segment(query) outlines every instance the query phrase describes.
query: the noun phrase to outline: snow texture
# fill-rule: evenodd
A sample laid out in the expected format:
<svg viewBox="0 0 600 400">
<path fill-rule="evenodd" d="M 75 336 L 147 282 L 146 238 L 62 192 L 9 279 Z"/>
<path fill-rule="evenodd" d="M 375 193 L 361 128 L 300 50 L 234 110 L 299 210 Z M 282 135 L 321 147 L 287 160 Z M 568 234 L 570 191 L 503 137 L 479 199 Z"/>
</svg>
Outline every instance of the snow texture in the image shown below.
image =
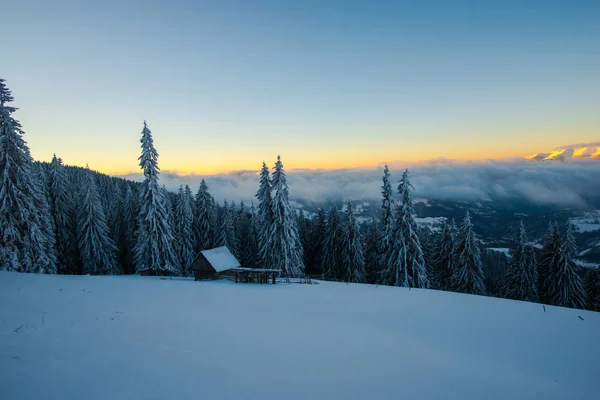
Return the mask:
<svg viewBox="0 0 600 400">
<path fill-rule="evenodd" d="M 222 272 L 231 269 L 240 267 L 240 262 L 236 258 L 225 245 L 214 249 L 200 251 L 217 272 Z"/>
<path fill-rule="evenodd" d="M 224 281 L 195 282 L 187 278 L 162 280 L 157 277 L 124 276 L 63 276 L 0 272 L 0 303 L 12 306 L 0 308 L 0 399 L 31 400 L 227 399 L 469 399 L 564 399 L 595 400 L 600 390 L 597 338 L 600 327 L 600 313 L 546 306 L 546 313 L 540 304 L 428 290 L 326 282 L 315 285 L 245 285 Z"/>
</svg>

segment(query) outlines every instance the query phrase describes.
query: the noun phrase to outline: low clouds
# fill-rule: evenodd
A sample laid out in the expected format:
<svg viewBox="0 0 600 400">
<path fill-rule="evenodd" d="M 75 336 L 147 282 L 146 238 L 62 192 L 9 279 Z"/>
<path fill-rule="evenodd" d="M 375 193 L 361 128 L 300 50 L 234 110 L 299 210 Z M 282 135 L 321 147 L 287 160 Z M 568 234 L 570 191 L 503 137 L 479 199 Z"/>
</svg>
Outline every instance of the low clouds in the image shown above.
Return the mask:
<svg viewBox="0 0 600 400">
<path fill-rule="evenodd" d="M 579 208 L 600 207 L 600 162 L 595 160 L 583 160 L 564 163 L 556 162 L 531 162 L 520 159 L 480 162 L 460 162 L 444 159 L 413 163 L 399 161 L 389 162 L 393 183 L 399 179 L 404 168 L 409 168 L 415 190 L 414 197 L 459 201 L 519 201 L 536 205 Z M 356 200 L 380 200 L 382 166 L 371 168 L 327 170 L 292 170 L 287 172 L 291 198 L 323 202 L 333 199 Z M 194 175 L 185 176 L 167 172 L 161 173 L 161 183 L 171 190 L 175 190 L 180 184 L 188 184 L 195 193 L 202 177 L 206 180 L 211 192 L 219 200 L 252 201 L 258 185 L 258 171 L 235 171 L 225 174 L 204 176 Z M 125 176 L 135 180 L 141 180 L 141 174 Z"/>
</svg>

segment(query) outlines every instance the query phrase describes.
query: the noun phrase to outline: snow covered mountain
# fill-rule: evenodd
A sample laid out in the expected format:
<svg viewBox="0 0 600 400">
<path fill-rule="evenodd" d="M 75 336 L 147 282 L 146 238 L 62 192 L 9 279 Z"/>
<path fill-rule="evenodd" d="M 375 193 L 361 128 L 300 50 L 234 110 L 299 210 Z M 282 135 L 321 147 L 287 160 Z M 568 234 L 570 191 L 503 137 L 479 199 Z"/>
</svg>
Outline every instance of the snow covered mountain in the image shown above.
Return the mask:
<svg viewBox="0 0 600 400">
<path fill-rule="evenodd" d="M 569 148 L 561 149 L 548 153 L 538 153 L 526 158 L 532 161 L 565 161 L 573 159 L 585 159 L 587 158 L 600 160 L 600 146 L 585 146 L 587 147 Z"/>
</svg>

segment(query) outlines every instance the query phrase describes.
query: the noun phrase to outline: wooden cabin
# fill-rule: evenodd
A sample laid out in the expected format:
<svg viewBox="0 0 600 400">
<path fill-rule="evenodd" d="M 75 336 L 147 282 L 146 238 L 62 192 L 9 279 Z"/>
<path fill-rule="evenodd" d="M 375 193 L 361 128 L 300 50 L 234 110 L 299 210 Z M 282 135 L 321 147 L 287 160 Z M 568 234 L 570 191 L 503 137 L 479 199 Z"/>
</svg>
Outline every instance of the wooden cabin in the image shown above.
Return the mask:
<svg viewBox="0 0 600 400">
<path fill-rule="evenodd" d="M 228 277 L 236 282 L 253 283 L 276 283 L 276 279 L 279 274 L 280 270 L 273 269 L 251 268 L 242 268 L 239 262 L 226 246 L 201 251 L 192 262 L 189 269 L 194 272 L 195 280 L 212 279 L 216 279 Z"/>
<path fill-rule="evenodd" d="M 195 280 L 208 279 L 217 279 L 219 275 L 225 273 L 227 276 L 227 272 L 241 267 L 239 262 L 226 246 L 225 246 L 207 250 L 202 250 L 191 263 L 189 271 L 190 270 L 194 272 Z"/>
</svg>

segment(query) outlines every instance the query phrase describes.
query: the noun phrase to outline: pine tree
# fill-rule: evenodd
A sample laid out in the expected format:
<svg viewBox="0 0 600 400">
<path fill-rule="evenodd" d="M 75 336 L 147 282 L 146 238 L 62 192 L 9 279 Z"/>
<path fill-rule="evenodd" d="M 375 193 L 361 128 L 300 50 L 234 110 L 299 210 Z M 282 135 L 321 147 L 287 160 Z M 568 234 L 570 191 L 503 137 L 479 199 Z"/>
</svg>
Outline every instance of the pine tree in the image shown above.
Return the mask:
<svg viewBox="0 0 600 400">
<path fill-rule="evenodd" d="M 136 223 L 137 209 L 137 201 L 130 186 L 128 185 L 125 193 L 125 197 L 123 203 L 123 229 L 125 242 L 124 243 L 123 268 L 125 274 L 131 274 L 135 272 L 134 261 L 135 237 L 137 229 Z"/>
<path fill-rule="evenodd" d="M 5 85 L 4 80 L 0 78 L 0 269 L 15 271 L 43 273 L 56 273 L 57 263 L 53 222 L 47 199 L 42 192 L 40 179 L 33 171 L 33 163 L 28 146 L 22 137 L 24 133 L 19 122 L 12 117 L 16 109 L 7 104 L 14 101 L 10 91 Z"/>
<path fill-rule="evenodd" d="M 255 196 L 258 201 L 258 232 L 259 254 L 262 264 L 268 263 L 270 238 L 269 237 L 270 232 L 273 221 L 273 212 L 272 197 L 271 193 L 272 189 L 272 184 L 269 173 L 269 170 L 264 161 L 260 174 L 259 188 Z"/>
<path fill-rule="evenodd" d="M 218 247 L 228 246 L 228 237 L 227 230 L 228 222 L 229 204 L 227 200 L 224 200 L 222 208 L 218 203 L 216 208 L 217 216 L 216 218 L 218 227 L 215 232 L 216 236 L 214 242 L 215 240 L 215 246 Z"/>
<path fill-rule="evenodd" d="M 153 274 L 161 275 L 166 273 L 177 274 L 178 259 L 173 244 L 173 235 L 171 226 L 169 222 L 169 212 L 166 200 L 158 182 L 159 169 L 158 164 L 158 154 L 154 146 L 151 132 L 145 121 L 141 140 L 142 146 L 142 154 L 139 158 L 141 167 L 145 178 L 140 188 L 140 208 L 138 220 L 139 226 L 136 237 L 135 261 L 136 272 L 147 271 Z"/>
<path fill-rule="evenodd" d="M 245 240 L 244 245 L 242 248 L 242 265 L 249 268 L 255 268 L 259 267 L 258 250 L 258 236 L 257 231 L 258 225 L 256 219 L 256 210 L 253 203 L 250 209 L 250 213 L 244 215 L 245 221 Z"/>
<path fill-rule="evenodd" d="M 174 231 L 176 232 L 177 244 L 176 248 L 183 275 L 186 276 L 192 272 L 188 270 L 195 256 L 193 245 L 194 243 L 193 230 L 192 197 L 191 190 L 187 184 L 184 188 L 181 184 L 176 198 L 175 213 L 175 227 Z"/>
<path fill-rule="evenodd" d="M 117 249 L 110 235 L 109 229 L 104 211 L 93 175 L 90 173 L 87 187 L 78 212 L 78 242 L 83 265 L 83 273 L 97 275 L 111 275 L 120 273 L 116 259 Z"/>
<path fill-rule="evenodd" d="M 410 192 L 413 188 L 408 176 L 408 169 L 403 174 L 398 187 L 398 191 L 400 195 L 401 201 L 396 210 L 392 234 L 387 255 L 385 253 L 386 267 L 383 273 L 383 283 L 394 286 L 428 288 L 429 284 L 425 262 L 419 238 L 417 232 L 417 227 L 413 217 L 414 209 Z"/>
<path fill-rule="evenodd" d="M 226 209 L 226 225 L 227 245 L 232 254 L 239 260 L 241 259 L 239 251 L 240 249 L 240 244 L 238 239 L 237 224 L 237 217 L 235 207 L 235 203 L 236 202 L 232 201 L 229 209 Z"/>
<path fill-rule="evenodd" d="M 389 171 L 387 164 L 385 164 L 381 190 L 382 195 L 381 216 L 381 230 L 380 234 L 381 240 L 379 246 L 380 261 L 381 265 L 380 268 L 382 275 L 380 279 L 385 282 L 385 271 L 387 267 L 388 258 L 391 254 L 392 249 L 391 245 L 394 227 L 393 209 L 392 190 Z"/>
<path fill-rule="evenodd" d="M 325 239 L 326 221 L 326 215 L 322 206 L 319 206 L 316 218 L 314 218 L 309 234 L 309 252 L 308 256 L 309 260 L 306 265 L 307 274 L 322 274 L 321 265 L 322 253 Z"/>
<path fill-rule="evenodd" d="M 120 269 L 124 271 L 124 259 L 126 251 L 126 243 L 124 227 L 124 209 L 122 192 L 118 183 L 111 185 L 113 188 L 111 195 L 110 207 L 108 215 L 108 223 L 111 236 L 118 250 L 117 252 L 118 256 L 117 260 Z"/>
<path fill-rule="evenodd" d="M 573 258 L 577 251 L 572 229 L 572 225 L 568 222 L 561 245 L 557 251 L 556 257 L 557 262 L 552 264 L 548 276 L 548 294 L 550 304 L 558 306 L 574 308 L 583 308 L 585 303 L 585 295 L 581 280 L 577 272 L 577 267 Z"/>
<path fill-rule="evenodd" d="M 343 253 L 342 251 L 343 268 L 341 278 L 343 281 L 350 282 L 362 283 L 366 281 L 365 263 L 362 245 L 362 238 L 359 225 L 354 215 L 352 203 L 348 202 L 345 215 L 345 226 L 342 244 Z"/>
<path fill-rule="evenodd" d="M 557 223 L 550 222 L 544 239 L 544 243 L 540 260 L 538 264 L 538 289 L 540 301 L 543 303 L 549 304 L 550 300 L 549 293 L 549 282 L 548 280 L 551 269 L 554 269 L 558 259 L 559 250 L 561 246 L 561 241 L 559 228 Z"/>
<path fill-rule="evenodd" d="M 341 223 L 337 209 L 333 205 L 328 214 L 324 238 L 321 265 L 322 273 L 324 278 L 336 280 L 341 279 L 343 266 L 342 265 L 342 257 L 344 234 L 343 227 Z"/>
<path fill-rule="evenodd" d="M 289 203 L 289 192 L 285 172 L 279 155 L 274 168 L 272 183 L 272 188 L 274 191 L 274 195 L 272 199 L 272 223 L 270 224 L 269 235 L 267 242 L 263 243 L 264 251 L 262 254 L 266 255 L 266 264 L 267 268 L 281 269 L 283 276 L 294 277 L 304 276 L 304 272 L 303 251 L 298 232 L 297 221 L 294 217 L 294 213 Z"/>
<path fill-rule="evenodd" d="M 434 249 L 432 236 L 430 228 L 427 226 L 422 227 L 418 229 L 418 235 L 421 246 L 426 267 L 427 275 L 429 277 L 431 276 L 432 268 L 434 253 Z"/>
<path fill-rule="evenodd" d="M 527 239 L 525 228 L 522 221 L 521 222 L 516 237 L 516 246 L 512 251 L 512 257 L 504 278 L 504 294 L 506 298 L 534 302 L 538 300 L 537 285 L 537 272 L 535 264 L 531 259 L 532 255 L 526 245 Z"/>
<path fill-rule="evenodd" d="M 365 239 L 365 248 L 364 252 L 365 258 L 366 282 L 372 284 L 377 283 L 380 273 L 380 262 L 379 247 L 381 240 L 379 229 L 376 217 L 373 217 L 370 226 L 370 228 Z"/>
<path fill-rule="evenodd" d="M 593 311 L 600 311 L 600 271 L 596 269 L 587 269 L 584 279 L 584 287 L 586 294 L 586 309 Z"/>
<path fill-rule="evenodd" d="M 203 178 L 196 195 L 195 202 L 194 224 L 195 246 L 196 252 L 197 252 L 211 248 L 212 244 L 212 238 L 214 233 L 213 212 L 213 201 L 212 197 L 208 191 L 208 187 Z"/>
<path fill-rule="evenodd" d="M 486 294 L 485 281 L 485 277 L 482 268 L 481 255 L 470 217 L 468 210 L 457 235 L 455 267 L 453 274 L 452 281 L 453 290 L 459 292 L 480 295 Z"/>
<path fill-rule="evenodd" d="M 436 243 L 432 258 L 431 275 L 431 282 L 432 288 L 440 290 L 448 291 L 452 290 L 452 277 L 454 269 L 454 249 L 455 247 L 454 238 L 451 226 L 444 222 L 441 233 Z"/>
<path fill-rule="evenodd" d="M 48 182 L 48 189 L 50 200 L 50 207 L 54 221 L 56 245 L 56 252 L 58 260 L 58 273 L 69 274 L 77 274 L 82 272 L 78 262 L 79 257 L 76 238 L 75 207 L 72 195 L 73 190 L 66 171 L 60 160 L 54 154 L 52 160 L 49 165 Z"/>
</svg>

